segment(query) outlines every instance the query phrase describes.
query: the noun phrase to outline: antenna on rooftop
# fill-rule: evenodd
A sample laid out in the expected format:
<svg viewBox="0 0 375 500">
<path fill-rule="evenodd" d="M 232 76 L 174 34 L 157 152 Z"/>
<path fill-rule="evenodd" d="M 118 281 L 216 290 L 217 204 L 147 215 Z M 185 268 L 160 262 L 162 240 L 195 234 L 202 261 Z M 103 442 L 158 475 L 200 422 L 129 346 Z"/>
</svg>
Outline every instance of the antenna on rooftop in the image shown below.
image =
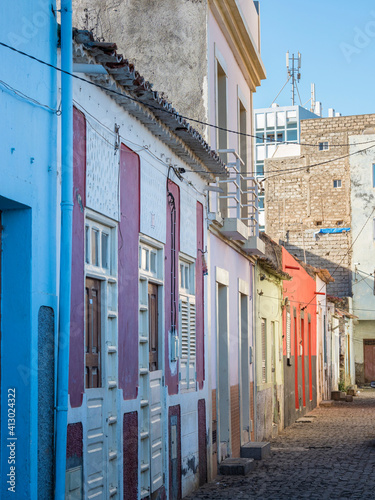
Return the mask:
<svg viewBox="0 0 375 500">
<path fill-rule="evenodd" d="M 301 68 L 301 55 L 299 51 L 296 58 L 294 52 L 290 58 L 289 50 L 286 54 L 286 64 L 288 75 L 288 79 L 291 79 L 292 89 L 292 104 L 295 105 L 295 93 L 297 89 L 296 85 L 300 82 L 301 76 L 300 70 Z"/>
</svg>

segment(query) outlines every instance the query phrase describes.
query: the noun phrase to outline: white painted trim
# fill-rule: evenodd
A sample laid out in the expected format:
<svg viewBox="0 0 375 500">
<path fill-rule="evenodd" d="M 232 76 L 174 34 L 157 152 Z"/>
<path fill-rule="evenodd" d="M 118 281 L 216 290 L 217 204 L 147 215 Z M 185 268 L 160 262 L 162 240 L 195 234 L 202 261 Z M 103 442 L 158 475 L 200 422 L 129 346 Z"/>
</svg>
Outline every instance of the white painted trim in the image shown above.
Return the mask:
<svg viewBox="0 0 375 500">
<path fill-rule="evenodd" d="M 249 296 L 250 287 L 248 282 L 245 281 L 240 278 L 238 278 L 238 290 L 241 294 Z"/>
<path fill-rule="evenodd" d="M 218 48 L 217 44 L 215 43 L 214 42 L 214 47 L 215 65 L 216 67 L 216 61 L 219 62 L 220 65 L 224 71 L 227 77 L 228 77 L 228 67 L 224 57 L 223 56 Z M 217 70 L 216 72 L 216 77 L 217 75 Z"/>
<path fill-rule="evenodd" d="M 216 282 L 229 287 L 229 273 L 227 270 L 220 268 L 217 265 L 215 269 L 216 275 Z"/>
<path fill-rule="evenodd" d="M 157 249 L 164 249 L 164 244 L 161 242 L 149 236 L 142 233 L 140 233 L 139 236 L 139 240 L 141 244 L 145 244 L 153 247 Z"/>
<path fill-rule="evenodd" d="M 241 102 L 247 113 L 248 113 L 249 109 L 248 101 L 240 87 L 238 83 L 237 86 L 237 97 L 240 102 L 241 100 Z"/>
<path fill-rule="evenodd" d="M 94 211 L 94 210 L 87 208 L 85 208 L 85 218 L 90 220 L 91 221 L 96 222 L 105 226 L 111 227 L 112 228 L 116 228 L 118 224 L 118 222 L 106 216 Z"/>
</svg>

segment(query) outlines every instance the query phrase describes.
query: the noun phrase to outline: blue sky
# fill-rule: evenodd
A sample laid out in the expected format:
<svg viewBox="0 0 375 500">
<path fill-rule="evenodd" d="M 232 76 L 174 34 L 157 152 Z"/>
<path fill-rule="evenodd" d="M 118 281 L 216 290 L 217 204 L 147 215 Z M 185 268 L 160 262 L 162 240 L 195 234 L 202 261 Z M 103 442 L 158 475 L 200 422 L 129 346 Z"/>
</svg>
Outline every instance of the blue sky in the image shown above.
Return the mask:
<svg viewBox="0 0 375 500">
<path fill-rule="evenodd" d="M 316 99 L 323 103 L 323 116 L 327 116 L 329 107 L 346 115 L 375 113 L 375 0 L 360 0 L 356 2 L 345 0 L 260 0 L 261 30 L 261 46 L 262 58 L 268 75 L 254 95 L 254 108 L 268 107 L 281 89 L 287 79 L 286 64 L 286 52 L 302 53 L 301 81 L 298 85 L 303 105 L 310 97 L 310 83 L 316 83 Z M 276 102 L 280 105 L 291 105 L 291 86 L 289 82 Z"/>
</svg>

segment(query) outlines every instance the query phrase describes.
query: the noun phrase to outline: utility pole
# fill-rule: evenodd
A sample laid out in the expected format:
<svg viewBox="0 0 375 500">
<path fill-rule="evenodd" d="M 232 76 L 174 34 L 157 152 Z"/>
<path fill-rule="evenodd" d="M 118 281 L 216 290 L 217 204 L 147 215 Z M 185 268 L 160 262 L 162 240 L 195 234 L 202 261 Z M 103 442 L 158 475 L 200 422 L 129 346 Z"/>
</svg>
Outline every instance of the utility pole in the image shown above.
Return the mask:
<svg viewBox="0 0 375 500">
<path fill-rule="evenodd" d="M 290 58 L 289 51 L 286 54 L 286 64 L 288 75 L 288 79 L 291 78 L 292 90 L 292 105 L 295 106 L 295 92 L 297 83 L 299 83 L 301 76 L 300 70 L 301 68 L 301 55 L 299 51 L 297 58 L 293 53 Z"/>
</svg>

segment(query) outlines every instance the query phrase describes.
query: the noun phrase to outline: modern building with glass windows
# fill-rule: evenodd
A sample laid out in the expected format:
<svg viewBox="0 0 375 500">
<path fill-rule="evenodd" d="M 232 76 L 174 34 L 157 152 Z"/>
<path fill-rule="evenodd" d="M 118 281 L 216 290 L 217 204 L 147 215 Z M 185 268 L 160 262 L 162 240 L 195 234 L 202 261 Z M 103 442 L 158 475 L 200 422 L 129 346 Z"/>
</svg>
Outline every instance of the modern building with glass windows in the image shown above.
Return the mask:
<svg viewBox="0 0 375 500">
<path fill-rule="evenodd" d="M 290 143 L 299 143 L 300 139 L 300 121 L 304 119 L 319 118 L 319 116 L 304 108 L 298 105 L 280 107 L 275 103 L 269 108 L 256 109 L 254 112 L 255 136 L 254 147 L 255 175 L 260 182 L 266 177 L 267 172 L 264 171 L 264 161 L 265 159 L 274 157 L 277 149 L 281 144 Z M 259 198 L 259 222 L 261 231 L 265 229 L 265 217 L 264 213 L 265 203 L 265 195 L 264 191 Z M 291 148 L 283 148 L 283 156 L 293 156 L 299 153 L 298 147 L 295 151 Z"/>
</svg>

